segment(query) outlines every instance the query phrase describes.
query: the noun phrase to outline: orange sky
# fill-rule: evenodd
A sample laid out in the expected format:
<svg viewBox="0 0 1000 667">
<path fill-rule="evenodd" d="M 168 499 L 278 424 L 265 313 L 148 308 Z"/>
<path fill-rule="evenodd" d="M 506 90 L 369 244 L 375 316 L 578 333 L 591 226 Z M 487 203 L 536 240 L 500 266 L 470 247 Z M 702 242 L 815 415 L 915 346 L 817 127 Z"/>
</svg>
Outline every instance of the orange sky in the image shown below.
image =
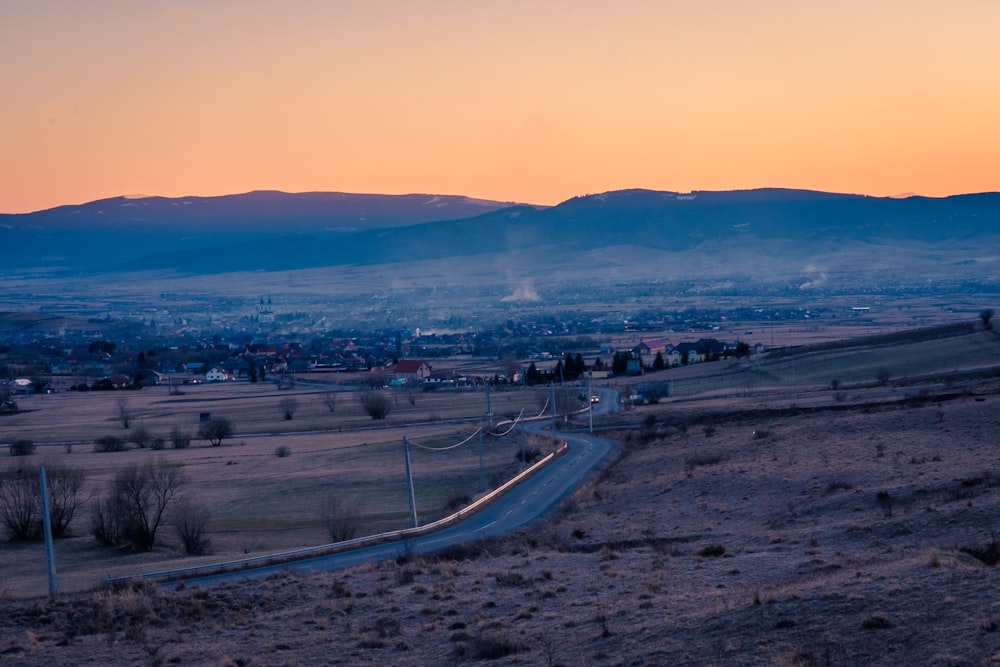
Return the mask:
<svg viewBox="0 0 1000 667">
<path fill-rule="evenodd" d="M 685 191 L 776 186 L 883 195 L 911 192 L 932 196 L 1000 189 L 1000 3 L 993 0 L 844 0 L 826 3 L 791 0 L 616 0 L 419 0 L 189 0 L 153 3 L 130 0 L 4 0 L 0 22 L 0 212 L 22 212 L 123 194 L 216 195 L 263 189 L 396 193 L 429 192 L 551 204 L 582 194 L 632 187 Z"/>
</svg>

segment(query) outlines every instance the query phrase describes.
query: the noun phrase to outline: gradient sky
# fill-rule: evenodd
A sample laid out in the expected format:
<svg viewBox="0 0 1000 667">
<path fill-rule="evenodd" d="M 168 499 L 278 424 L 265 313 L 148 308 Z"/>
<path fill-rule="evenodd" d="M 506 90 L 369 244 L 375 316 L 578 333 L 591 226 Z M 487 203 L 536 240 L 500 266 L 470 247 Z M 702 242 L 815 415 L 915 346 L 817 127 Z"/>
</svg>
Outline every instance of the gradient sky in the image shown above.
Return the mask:
<svg viewBox="0 0 1000 667">
<path fill-rule="evenodd" d="M 776 186 L 883 195 L 914 193 L 932 196 L 1000 190 L 1000 6 L 997 0 L 757 0 L 597 0 L 179 0 L 0 0 L 0 212 L 23 212 L 124 194 L 217 195 L 260 189 L 394 193 L 425 192 L 551 204 L 582 194 L 632 187 L 682 191 Z"/>
</svg>

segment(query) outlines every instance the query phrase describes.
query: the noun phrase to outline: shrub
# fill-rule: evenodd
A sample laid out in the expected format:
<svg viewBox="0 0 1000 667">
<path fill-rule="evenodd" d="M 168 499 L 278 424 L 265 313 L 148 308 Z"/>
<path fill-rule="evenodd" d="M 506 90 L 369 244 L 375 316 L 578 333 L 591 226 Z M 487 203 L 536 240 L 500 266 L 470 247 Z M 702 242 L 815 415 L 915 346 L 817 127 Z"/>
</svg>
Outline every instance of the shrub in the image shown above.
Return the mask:
<svg viewBox="0 0 1000 667">
<path fill-rule="evenodd" d="M 716 465 L 726 460 L 726 458 L 723 454 L 717 453 L 700 452 L 692 455 L 685 459 L 685 465 L 689 470 L 696 467 Z"/>
<path fill-rule="evenodd" d="M 106 523 L 118 527 L 120 536 L 130 541 L 140 550 L 149 551 L 154 546 L 157 531 L 165 518 L 167 509 L 183 483 L 183 475 L 179 467 L 149 462 L 141 466 L 130 466 L 117 472 L 112 480 L 108 499 L 101 509 L 111 517 Z"/>
<path fill-rule="evenodd" d="M 35 446 L 33 442 L 29 440 L 21 439 L 12 443 L 9 447 L 10 455 L 13 456 L 24 456 L 32 454 L 35 450 Z"/>
<path fill-rule="evenodd" d="M 697 555 L 703 557 L 722 557 L 726 552 L 725 546 L 720 545 L 707 545 L 697 552 Z"/>
<path fill-rule="evenodd" d="M 481 660 L 494 660 L 520 653 L 525 650 L 525 646 L 519 642 L 509 633 L 501 634 L 485 633 L 458 644 L 455 649 L 455 653 L 459 657 Z"/>
<path fill-rule="evenodd" d="M 30 540 L 38 538 L 42 533 L 41 503 L 38 477 L 23 469 L 9 468 L 0 478 L 0 519 L 14 540 Z"/>
<path fill-rule="evenodd" d="M 375 390 L 369 390 L 361 393 L 359 400 L 360 400 L 363 410 L 374 420 L 378 420 L 385 419 L 389 414 L 391 410 L 391 402 L 387 394 L 381 391 Z"/>
<path fill-rule="evenodd" d="M 190 446 L 191 436 L 183 431 L 179 428 L 176 427 L 171 430 L 170 439 L 173 445 L 174 449 L 183 449 Z"/>
<path fill-rule="evenodd" d="M 211 542 L 207 535 L 207 528 L 211 513 L 202 505 L 197 505 L 188 498 L 179 503 L 174 512 L 174 523 L 178 537 L 181 541 L 186 553 L 193 555 L 203 555 L 209 553 Z"/>
<path fill-rule="evenodd" d="M 84 502 L 82 495 L 83 486 L 85 481 L 85 474 L 82 470 L 59 465 L 45 465 L 49 499 L 49 509 L 51 530 L 54 538 L 59 538 L 68 533 L 68 528 L 77 511 Z"/>
<path fill-rule="evenodd" d="M 537 447 L 528 446 L 523 449 L 523 459 L 524 463 L 531 463 L 542 456 L 541 450 Z M 522 450 L 515 453 L 515 458 L 518 462 L 522 462 Z"/>
<path fill-rule="evenodd" d="M 853 488 L 852 484 L 843 480 L 834 480 L 829 482 L 825 490 L 825 494 L 828 495 L 843 490 L 849 490 Z"/>
<path fill-rule="evenodd" d="M 289 457 L 292 453 L 291 449 L 285 445 L 279 445 L 275 450 L 275 456 L 279 458 Z"/>
<path fill-rule="evenodd" d="M 223 439 L 233 436 L 233 427 L 227 418 L 221 417 L 211 417 L 200 425 L 198 432 L 199 437 L 209 440 L 212 446 L 220 446 Z"/>
<path fill-rule="evenodd" d="M 90 533 L 101 544 L 107 546 L 117 545 L 121 539 L 121 528 L 120 521 L 122 512 L 113 506 L 114 499 L 110 498 L 97 498 L 91 503 L 90 522 Z"/>
<path fill-rule="evenodd" d="M 126 443 L 122 439 L 109 435 L 101 437 L 97 440 L 94 447 L 94 451 L 99 453 L 118 452 L 124 451 L 126 448 Z"/>
<path fill-rule="evenodd" d="M 449 497 L 445 504 L 445 508 L 449 511 L 453 512 L 457 511 L 471 502 L 471 499 L 468 494 L 458 492 Z"/>
<path fill-rule="evenodd" d="M 146 446 L 152 438 L 151 432 L 145 427 L 140 425 L 132 429 L 129 434 L 128 440 L 139 448 L 145 448 Z"/>
<path fill-rule="evenodd" d="M 292 420 L 299 404 L 294 397 L 289 396 L 281 399 L 279 407 L 284 420 Z"/>
<path fill-rule="evenodd" d="M 962 546 L 959 550 L 972 556 L 987 565 L 992 566 L 996 566 L 1000 561 L 1000 541 L 994 540 L 984 546 Z"/>
<path fill-rule="evenodd" d="M 345 541 L 354 538 L 360 523 L 360 513 L 356 505 L 346 501 L 335 495 L 331 494 L 325 497 L 320 508 L 320 517 L 333 542 Z"/>
</svg>

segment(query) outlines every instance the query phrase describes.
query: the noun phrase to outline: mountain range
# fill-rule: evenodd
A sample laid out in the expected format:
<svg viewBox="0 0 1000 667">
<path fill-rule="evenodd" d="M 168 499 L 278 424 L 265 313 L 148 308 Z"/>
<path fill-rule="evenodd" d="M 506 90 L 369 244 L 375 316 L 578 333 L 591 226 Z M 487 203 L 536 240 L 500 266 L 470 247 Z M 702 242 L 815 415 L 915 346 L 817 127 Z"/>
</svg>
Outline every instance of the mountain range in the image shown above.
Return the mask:
<svg viewBox="0 0 1000 667">
<path fill-rule="evenodd" d="M 384 195 L 261 191 L 218 197 L 120 197 L 25 214 L 0 215 L 0 253 L 5 269 L 68 273 L 116 272 L 154 269 L 201 275 L 245 270 L 284 271 L 333 266 L 364 266 L 505 256 L 535 263 L 541 277 L 547 268 L 611 261 L 624 271 L 634 262 L 636 274 L 711 278 L 743 276 L 762 281 L 791 279 L 798 284 L 809 275 L 891 274 L 898 282 L 959 279 L 997 283 L 1000 275 L 995 259 L 1000 248 L 1000 192 L 939 197 L 887 198 L 786 189 L 682 193 L 633 189 L 576 197 L 552 207 L 439 195 Z"/>
</svg>

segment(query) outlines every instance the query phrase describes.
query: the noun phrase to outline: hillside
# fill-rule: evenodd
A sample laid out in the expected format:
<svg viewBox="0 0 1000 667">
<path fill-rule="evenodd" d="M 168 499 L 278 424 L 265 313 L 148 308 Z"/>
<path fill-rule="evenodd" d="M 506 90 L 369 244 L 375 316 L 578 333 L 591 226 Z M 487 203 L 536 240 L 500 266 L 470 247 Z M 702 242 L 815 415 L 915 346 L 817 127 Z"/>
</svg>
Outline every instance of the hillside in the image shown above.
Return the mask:
<svg viewBox="0 0 1000 667">
<path fill-rule="evenodd" d="M 730 274 L 748 275 L 767 267 L 774 271 L 813 265 L 832 274 L 852 269 L 858 258 L 867 258 L 871 266 L 893 272 L 894 280 L 927 276 L 927 271 L 975 274 L 990 281 L 998 278 L 992 258 L 1000 243 L 1000 193 L 934 198 L 897 199 L 778 189 L 680 193 L 630 190 L 578 197 L 548 208 L 427 195 L 387 196 L 376 195 L 252 193 L 227 197 L 115 199 L 17 216 L 0 216 L 0 238 L 7 267 L 55 266 L 108 270 L 171 269 L 193 273 L 221 273 L 245 270 L 276 271 L 347 265 L 364 266 L 545 251 L 552 256 L 575 258 L 621 246 L 657 251 L 683 263 L 685 259 L 711 255 L 724 267 L 729 256 L 736 258 Z M 743 253 L 756 255 L 758 266 L 748 266 Z M 719 275 L 719 269 L 704 268 L 707 274 Z"/>
<path fill-rule="evenodd" d="M 296 193 L 257 191 L 243 194 L 214 197 L 119 197 L 25 214 L 0 214 L 0 243 L 6 268 L 57 267 L 92 270 L 119 267 L 152 253 L 178 252 L 180 257 L 198 256 L 207 249 L 262 239 L 273 240 L 300 235 L 336 239 L 369 229 L 385 229 L 433 221 L 463 219 L 506 207 L 512 204 L 460 197 L 425 194 L 397 195 L 357 194 L 330 192 Z M 275 251 L 265 250 L 258 259 L 264 261 Z M 243 262 L 256 269 L 253 258 L 244 257 Z"/>
<path fill-rule="evenodd" d="M 989 664 L 1000 654 L 996 514 L 1000 509 L 1000 470 L 995 443 L 1000 384 L 989 373 L 931 380 L 950 346 L 974 346 L 988 353 L 1000 346 L 996 333 L 975 328 L 966 332 L 919 332 L 890 346 L 884 338 L 837 348 L 853 355 L 844 366 L 855 368 L 876 349 L 878 357 L 864 374 L 874 379 L 878 364 L 911 363 L 910 347 L 945 338 L 926 366 L 912 370 L 919 381 L 892 381 L 888 394 L 872 380 L 854 383 L 842 401 L 817 372 L 804 379 L 782 360 L 759 359 L 772 379 L 751 393 L 735 390 L 721 399 L 713 392 L 632 410 L 602 434 L 619 442 L 617 458 L 545 521 L 503 540 L 448 550 L 434 557 L 408 557 L 331 574 L 288 573 L 257 581 L 173 590 L 140 584 L 46 601 L 4 602 L 0 622 L 0 653 L 23 664 L 146 662 L 157 664 L 511 664 L 942 665 Z M 802 348 L 802 360 L 831 350 Z"/>
</svg>

